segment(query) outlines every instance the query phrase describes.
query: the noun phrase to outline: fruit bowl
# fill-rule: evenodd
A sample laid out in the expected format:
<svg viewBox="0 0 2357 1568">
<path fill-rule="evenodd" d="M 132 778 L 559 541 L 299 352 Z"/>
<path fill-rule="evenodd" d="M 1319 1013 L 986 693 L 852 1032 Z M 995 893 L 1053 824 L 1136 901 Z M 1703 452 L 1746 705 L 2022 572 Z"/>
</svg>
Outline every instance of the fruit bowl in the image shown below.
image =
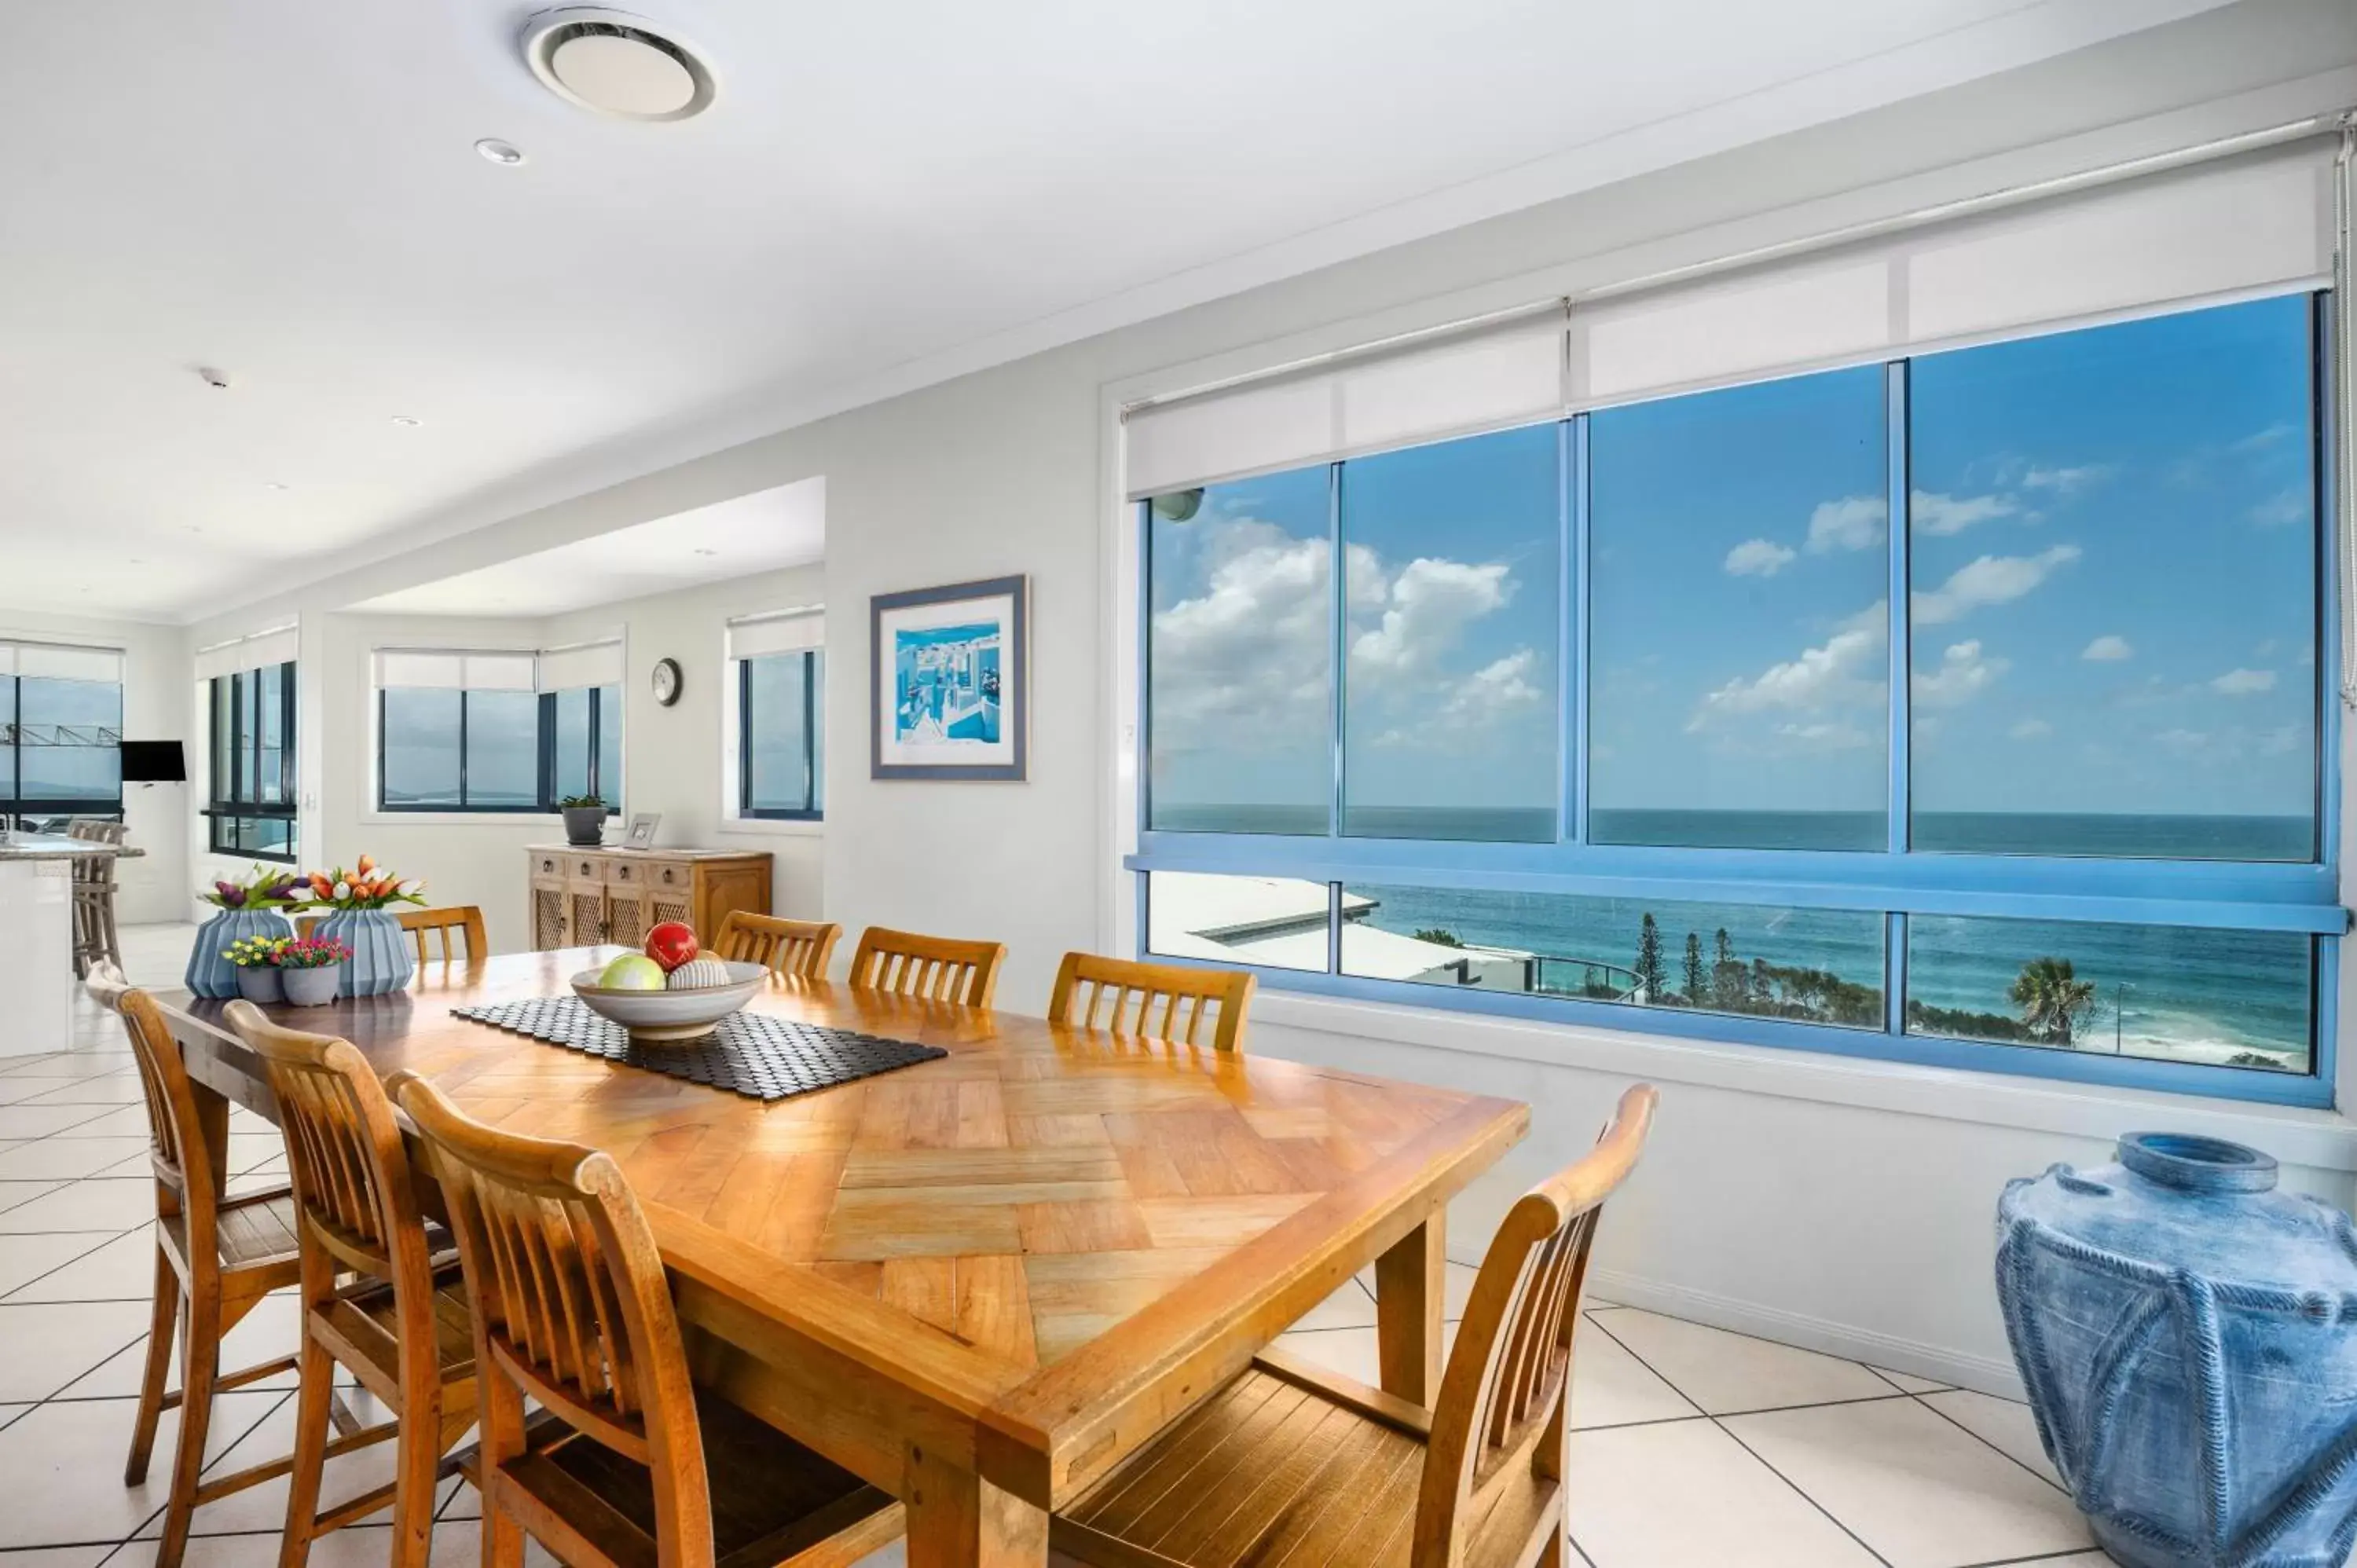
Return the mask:
<svg viewBox="0 0 2357 1568">
<path fill-rule="evenodd" d="M 587 970 L 571 977 L 573 991 L 593 1012 L 627 1028 L 634 1043 L 660 1044 L 685 1042 L 705 1037 L 721 1019 L 741 1009 L 763 986 L 769 972 L 759 963 L 727 961 L 728 983 L 677 990 L 606 988 L 598 983 L 603 971 Z"/>
</svg>

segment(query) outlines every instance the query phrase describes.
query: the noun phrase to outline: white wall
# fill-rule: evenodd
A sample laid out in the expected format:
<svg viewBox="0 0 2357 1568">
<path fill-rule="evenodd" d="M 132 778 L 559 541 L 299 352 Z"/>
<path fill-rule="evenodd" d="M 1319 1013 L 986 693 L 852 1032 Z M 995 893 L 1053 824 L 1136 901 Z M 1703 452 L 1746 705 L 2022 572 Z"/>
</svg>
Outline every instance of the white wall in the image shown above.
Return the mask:
<svg viewBox="0 0 2357 1568">
<path fill-rule="evenodd" d="M 189 678 L 189 641 L 185 628 L 37 612 L 0 611 L 0 637 L 117 648 L 124 651 L 124 735 L 131 739 L 182 741 L 192 770 L 203 746 L 189 725 L 185 696 Z M 182 918 L 180 891 L 188 880 L 185 816 L 196 805 L 193 784 L 126 785 L 123 797 L 128 842 L 146 853 L 118 864 L 117 918 L 124 924 Z"/>
<path fill-rule="evenodd" d="M 1064 949 L 1118 946 L 1126 925 L 1124 845 L 1130 693 L 1123 683 L 1123 509 L 1114 501 L 1115 400 L 1756 247 L 2341 108 L 2357 97 L 2357 34 L 2341 0 L 2232 5 L 2080 54 L 1458 231 L 760 439 L 557 505 L 307 592 L 358 597 L 819 474 L 828 482 L 829 757 L 823 881 L 828 918 L 1001 938 L 1011 947 L 1002 1004 L 1036 1010 Z M 1534 1103 L 1535 1136 L 1465 1208 L 1458 1252 L 1469 1256 L 1501 1193 L 1585 1144 L 1615 1088 L 1640 1075 L 1666 1087 L 1658 1140 L 1604 1239 L 1616 1294 L 1986 1385 L 2007 1376 L 1989 1280 L 1993 1208 L 2005 1176 L 2099 1157 L 2112 1134 L 2154 1122 L 2215 1129 L 2276 1149 L 2295 1182 L 2349 1203 L 2357 1135 L 2332 1113 L 2259 1112 L 2072 1086 L 1322 1002 L 1264 993 L 1253 1049 L 1512 1094 Z M 1032 779 L 1023 785 L 888 783 L 867 779 L 866 605 L 871 594 L 1015 572 L 1034 578 Z M 656 650 L 634 642 L 633 674 Z"/>
</svg>

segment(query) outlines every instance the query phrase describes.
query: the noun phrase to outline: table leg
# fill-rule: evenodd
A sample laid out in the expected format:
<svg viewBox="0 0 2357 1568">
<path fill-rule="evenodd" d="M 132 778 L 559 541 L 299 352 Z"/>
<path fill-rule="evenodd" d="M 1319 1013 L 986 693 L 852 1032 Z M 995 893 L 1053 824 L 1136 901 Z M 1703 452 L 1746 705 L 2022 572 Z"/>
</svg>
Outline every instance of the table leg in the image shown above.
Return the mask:
<svg viewBox="0 0 2357 1568">
<path fill-rule="evenodd" d="M 1046 1512 L 968 1471 L 912 1448 L 907 1472 L 907 1563 L 909 1568 L 1043 1568 L 1048 1560 L 1048 1517 Z"/>
<path fill-rule="evenodd" d="M 217 1201 L 226 1197 L 229 1178 L 229 1131 L 231 1101 L 218 1090 L 192 1077 L 189 1083 L 194 1109 L 204 1145 L 204 1153 L 212 1176 Z"/>
<path fill-rule="evenodd" d="M 1445 1209 L 1436 1209 L 1426 1221 L 1381 1256 L 1376 1264 L 1379 1366 L 1383 1390 L 1417 1405 L 1429 1407 L 1438 1394 L 1442 1367 L 1443 1319 L 1446 1283 Z"/>
</svg>

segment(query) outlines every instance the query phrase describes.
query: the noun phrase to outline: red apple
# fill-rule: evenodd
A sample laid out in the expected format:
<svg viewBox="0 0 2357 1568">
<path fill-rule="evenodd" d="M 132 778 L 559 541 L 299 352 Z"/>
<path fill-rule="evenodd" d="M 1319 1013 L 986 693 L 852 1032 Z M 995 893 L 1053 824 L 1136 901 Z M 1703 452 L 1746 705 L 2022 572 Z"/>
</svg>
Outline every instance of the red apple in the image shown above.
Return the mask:
<svg viewBox="0 0 2357 1568">
<path fill-rule="evenodd" d="M 699 945 L 694 929 L 684 922 L 664 921 L 651 928 L 643 950 L 667 974 L 698 956 Z"/>
</svg>

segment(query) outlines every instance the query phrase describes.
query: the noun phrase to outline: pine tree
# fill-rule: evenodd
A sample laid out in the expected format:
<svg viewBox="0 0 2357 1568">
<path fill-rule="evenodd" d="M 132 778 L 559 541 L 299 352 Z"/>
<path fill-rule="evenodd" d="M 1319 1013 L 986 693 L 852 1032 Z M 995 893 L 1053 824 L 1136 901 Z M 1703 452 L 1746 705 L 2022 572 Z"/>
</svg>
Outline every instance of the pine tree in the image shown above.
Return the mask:
<svg viewBox="0 0 2357 1568">
<path fill-rule="evenodd" d="M 1718 1008 L 1728 1011 L 1740 1009 L 1749 997 L 1744 966 L 1734 951 L 1729 933 L 1724 927 L 1716 931 L 1711 982 L 1714 1001 Z"/>
<path fill-rule="evenodd" d="M 1657 1001 L 1668 989 L 1658 925 L 1652 914 L 1648 912 L 1643 915 L 1639 950 L 1634 972 L 1639 999 L 1649 1003 Z"/>
<path fill-rule="evenodd" d="M 1703 963 L 1701 941 L 1697 933 L 1689 930 L 1685 939 L 1684 960 L 1684 990 L 1689 1004 L 1697 1006 L 1705 1005 L 1707 995 L 1707 985 Z"/>
</svg>

